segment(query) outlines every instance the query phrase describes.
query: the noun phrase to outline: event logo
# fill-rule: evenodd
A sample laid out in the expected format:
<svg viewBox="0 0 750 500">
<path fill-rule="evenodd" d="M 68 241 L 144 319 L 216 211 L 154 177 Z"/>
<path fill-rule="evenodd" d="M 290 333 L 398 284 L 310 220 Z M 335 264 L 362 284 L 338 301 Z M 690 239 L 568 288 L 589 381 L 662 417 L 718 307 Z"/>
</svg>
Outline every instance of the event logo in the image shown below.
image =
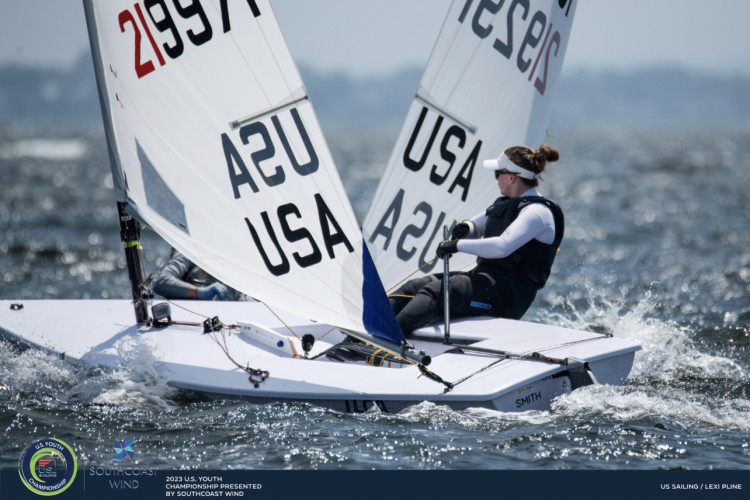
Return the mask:
<svg viewBox="0 0 750 500">
<path fill-rule="evenodd" d="M 46 438 L 31 444 L 25 448 L 19 460 L 19 474 L 25 486 L 35 493 L 46 496 L 55 495 L 64 491 L 72 484 L 77 472 L 77 462 L 75 454 L 70 446 L 63 441 L 53 438 Z"/>
<path fill-rule="evenodd" d="M 134 452 L 131 446 L 135 441 L 128 439 L 121 442 L 117 441 L 114 441 L 114 448 L 117 454 L 113 459 L 118 461 L 122 461 L 127 457 L 134 463 Z"/>
</svg>

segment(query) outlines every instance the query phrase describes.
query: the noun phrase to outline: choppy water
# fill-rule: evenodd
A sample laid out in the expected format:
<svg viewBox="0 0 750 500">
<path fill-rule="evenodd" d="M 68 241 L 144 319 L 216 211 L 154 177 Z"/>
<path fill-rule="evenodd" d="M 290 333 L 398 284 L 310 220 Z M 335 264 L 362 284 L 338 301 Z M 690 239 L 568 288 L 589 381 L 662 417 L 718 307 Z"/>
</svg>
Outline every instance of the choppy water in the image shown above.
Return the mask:
<svg viewBox="0 0 750 500">
<path fill-rule="evenodd" d="M 197 467 L 213 469 L 748 469 L 750 465 L 750 211 L 750 130 L 651 130 L 597 129 L 553 133 L 547 141 L 561 149 L 562 161 L 551 166 L 541 191 L 564 205 L 567 219 L 566 237 L 550 282 L 524 319 L 612 333 L 643 344 L 628 382 L 618 387 L 590 386 L 558 399 L 551 411 L 507 414 L 483 410 L 455 411 L 425 403 L 393 416 L 375 411 L 351 415 L 300 404 L 255 405 L 233 401 L 211 402 L 171 389 L 148 370 L 148 353 L 135 352 L 131 368 L 114 374 L 78 367 L 46 354 L 0 343 L 0 468 L 15 468 L 21 450 L 38 437 L 53 436 L 75 445 L 78 456 L 93 463 L 112 462 L 112 439 L 135 439 L 139 464 L 168 469 Z M 5 127 L 0 134 L 0 298 L 127 298 L 129 293 L 103 136 L 100 128 L 69 130 Z M 327 132 L 331 147 L 359 217 L 363 218 L 397 131 Z M 168 247 L 150 232 L 143 236 L 144 256 L 151 271 L 166 254 Z"/>
</svg>

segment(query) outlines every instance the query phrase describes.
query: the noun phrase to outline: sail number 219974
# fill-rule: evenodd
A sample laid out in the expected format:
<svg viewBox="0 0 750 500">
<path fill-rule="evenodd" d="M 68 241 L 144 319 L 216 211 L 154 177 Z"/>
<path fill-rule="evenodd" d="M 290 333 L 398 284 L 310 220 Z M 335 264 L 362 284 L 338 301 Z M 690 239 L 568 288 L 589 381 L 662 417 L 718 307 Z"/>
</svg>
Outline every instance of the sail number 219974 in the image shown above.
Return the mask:
<svg viewBox="0 0 750 500">
<path fill-rule="evenodd" d="M 536 74 L 533 85 L 540 95 L 544 95 L 546 89 L 550 59 L 557 56 L 562 41 L 560 31 L 553 31 L 553 24 L 548 22 L 547 15 L 541 10 L 531 14 L 530 0 L 466 0 L 457 20 L 463 24 L 468 18 L 474 34 L 482 39 L 486 39 L 494 32 L 493 48 L 500 54 L 509 60 L 515 55 L 516 65 L 521 74 L 529 72 L 528 81 L 532 82 Z M 486 20 L 497 14 L 507 5 L 504 29 L 495 27 Z M 522 30 L 526 26 L 526 32 L 517 50 L 514 44 L 514 30 L 519 29 L 519 22 Z M 568 16 L 573 0 L 558 0 L 558 6 Z M 540 67 L 540 61 L 544 54 L 544 61 Z M 533 51 L 539 46 L 538 52 Z"/>
<path fill-rule="evenodd" d="M 137 1 L 132 10 L 123 10 L 118 15 L 118 21 L 121 33 L 134 32 L 134 68 L 139 79 L 155 71 L 154 57 L 161 67 L 166 64 L 165 54 L 172 59 L 180 57 L 185 51 L 184 36 L 195 46 L 200 46 L 213 38 L 214 31 L 204 8 L 199 0 L 193 0 L 185 6 L 185 0 L 143 0 L 143 9 Z M 224 34 L 231 30 L 228 0 L 220 0 L 221 23 Z M 163 43 L 160 47 L 154 38 L 144 13 L 144 8 L 155 29 L 162 33 L 168 33 L 167 37 L 171 39 L 171 43 Z M 253 17 L 259 17 L 261 13 L 255 0 L 245 0 Z M 142 48 L 143 33 L 150 43 L 152 50 L 145 54 Z M 179 25 L 188 19 L 190 26 L 181 30 Z"/>
</svg>

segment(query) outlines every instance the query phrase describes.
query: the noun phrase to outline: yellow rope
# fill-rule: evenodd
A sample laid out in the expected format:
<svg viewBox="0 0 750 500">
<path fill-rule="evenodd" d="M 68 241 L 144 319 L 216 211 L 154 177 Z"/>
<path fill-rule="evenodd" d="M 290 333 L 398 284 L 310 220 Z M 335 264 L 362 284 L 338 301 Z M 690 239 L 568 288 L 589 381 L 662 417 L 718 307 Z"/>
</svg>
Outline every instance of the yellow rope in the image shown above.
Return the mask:
<svg viewBox="0 0 750 500">
<path fill-rule="evenodd" d="M 287 328 L 297 339 L 301 341 L 300 337 L 284 322 L 282 318 L 271 309 L 265 302 L 261 302 L 263 305 L 267 307 L 270 312 Z"/>
<path fill-rule="evenodd" d="M 389 292 L 400 285 L 402 283 L 407 280 L 412 276 L 423 269 L 425 267 L 429 265 L 438 258 L 437 257 L 436 255 L 435 257 L 413 272 L 397 283 L 387 290 L 385 292 Z"/>
<path fill-rule="evenodd" d="M 385 361 L 388 356 L 387 352 L 386 354 L 384 354 L 378 366 L 382 367 Z"/>
<path fill-rule="evenodd" d="M 399 354 L 388 349 L 386 349 L 372 343 L 362 339 L 357 339 L 365 343 L 363 344 L 369 345 L 379 350 L 381 350 L 393 356 L 398 359 L 400 359 L 407 363 L 414 365 L 418 365 L 418 363 L 412 360 L 402 356 Z"/>
<path fill-rule="evenodd" d="M 315 340 L 319 340 L 326 336 L 327 334 L 336 329 L 336 327 L 333 327 L 331 328 L 317 339 Z"/>
<path fill-rule="evenodd" d="M 374 366 L 375 364 L 376 358 L 378 354 L 382 352 L 387 352 L 383 349 L 381 348 L 377 348 L 379 349 L 376 349 L 368 360 L 367 363 L 368 366 Z M 382 365 L 382 360 L 381 362 L 381 367 Z M 385 355 L 384 358 L 382 359 L 385 359 Z"/>
<path fill-rule="evenodd" d="M 394 285 L 385 292 L 389 292 L 400 285 L 407 280 L 420 271 L 425 267 L 433 263 L 438 257 L 436 255 L 434 258 L 427 262 L 416 270 Z M 471 223 L 474 227 L 477 234 L 480 239 L 482 236 L 477 225 L 471 219 L 466 219 L 461 222 Z M 389 297 L 407 297 L 409 296 L 395 295 L 389 295 Z"/>
<path fill-rule="evenodd" d="M 269 311 L 273 313 L 276 318 L 299 340 L 301 341 L 300 337 L 293 331 L 273 309 L 264 302 L 261 303 L 266 306 Z M 327 331 L 315 340 L 319 340 L 321 339 L 331 332 L 337 328 L 333 327 Z"/>
<path fill-rule="evenodd" d="M 482 238 L 481 232 L 479 231 L 478 227 L 474 221 L 469 219 L 465 219 L 460 222 L 467 222 L 472 224 L 473 225 L 478 237 L 478 238 Z"/>
</svg>

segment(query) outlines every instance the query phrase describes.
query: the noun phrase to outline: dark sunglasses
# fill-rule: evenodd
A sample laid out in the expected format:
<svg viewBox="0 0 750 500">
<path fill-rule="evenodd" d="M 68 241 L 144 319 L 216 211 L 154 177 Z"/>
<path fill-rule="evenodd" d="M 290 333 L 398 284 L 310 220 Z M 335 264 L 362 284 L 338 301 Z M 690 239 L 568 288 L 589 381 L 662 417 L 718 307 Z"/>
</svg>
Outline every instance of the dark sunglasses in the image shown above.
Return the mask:
<svg viewBox="0 0 750 500">
<path fill-rule="evenodd" d="M 495 170 L 495 179 L 498 179 L 500 175 L 509 174 L 514 174 L 514 172 L 497 170 L 496 172 Z"/>
</svg>

